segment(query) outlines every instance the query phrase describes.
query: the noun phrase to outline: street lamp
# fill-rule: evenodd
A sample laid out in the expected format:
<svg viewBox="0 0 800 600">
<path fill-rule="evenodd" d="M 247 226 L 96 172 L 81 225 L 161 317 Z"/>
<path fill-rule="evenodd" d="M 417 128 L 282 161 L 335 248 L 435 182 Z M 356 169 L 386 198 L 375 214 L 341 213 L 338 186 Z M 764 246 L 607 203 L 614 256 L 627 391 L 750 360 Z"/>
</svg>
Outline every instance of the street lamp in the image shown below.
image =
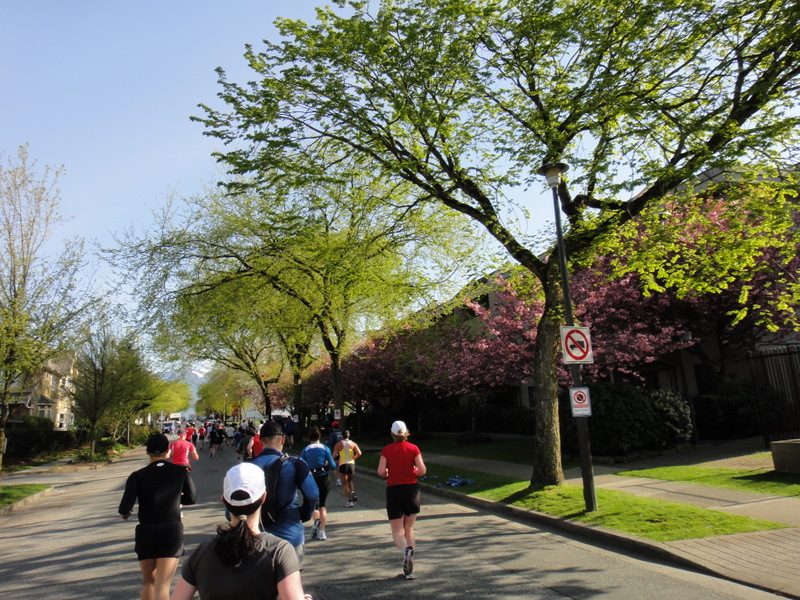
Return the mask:
<svg viewBox="0 0 800 600">
<path fill-rule="evenodd" d="M 561 183 L 561 177 L 568 169 L 568 165 L 564 163 L 549 163 L 541 167 L 537 174 L 544 175 L 552 191 L 556 227 L 558 258 L 564 306 L 566 325 L 570 327 L 574 326 L 574 320 L 567 268 L 567 260 L 561 222 L 561 209 L 559 200 L 558 189 Z M 592 464 L 587 421 L 585 416 L 575 416 L 583 484 L 583 493 L 587 512 L 597 511 L 597 503 L 594 485 Z M 579 364 L 571 364 L 570 369 L 574 388 L 582 387 L 580 368 Z"/>
</svg>

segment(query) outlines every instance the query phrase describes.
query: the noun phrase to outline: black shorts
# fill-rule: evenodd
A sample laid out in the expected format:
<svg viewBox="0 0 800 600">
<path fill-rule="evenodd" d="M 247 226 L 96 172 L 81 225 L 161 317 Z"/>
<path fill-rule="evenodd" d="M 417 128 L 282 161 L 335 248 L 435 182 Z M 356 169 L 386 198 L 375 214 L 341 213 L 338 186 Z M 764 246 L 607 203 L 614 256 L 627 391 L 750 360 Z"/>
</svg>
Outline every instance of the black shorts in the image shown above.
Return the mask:
<svg viewBox="0 0 800 600">
<path fill-rule="evenodd" d="M 185 552 L 183 541 L 184 537 L 183 524 L 179 521 L 157 523 L 140 523 L 136 526 L 135 539 L 135 551 L 139 561 L 148 559 L 167 558 L 177 558 L 183 556 Z"/>
<path fill-rule="evenodd" d="M 389 520 L 397 519 L 420 512 L 420 491 L 419 484 L 404 484 L 387 486 L 386 491 L 386 499 L 387 515 Z"/>
<path fill-rule="evenodd" d="M 318 508 L 325 508 L 327 497 L 330 491 L 330 478 L 327 471 L 323 474 L 318 476 L 314 475 L 314 480 L 319 490 Z"/>
<path fill-rule="evenodd" d="M 338 469 L 339 473 L 347 475 L 351 475 L 354 474 L 354 466 L 356 466 L 352 463 L 347 463 L 345 464 L 339 465 Z"/>
</svg>

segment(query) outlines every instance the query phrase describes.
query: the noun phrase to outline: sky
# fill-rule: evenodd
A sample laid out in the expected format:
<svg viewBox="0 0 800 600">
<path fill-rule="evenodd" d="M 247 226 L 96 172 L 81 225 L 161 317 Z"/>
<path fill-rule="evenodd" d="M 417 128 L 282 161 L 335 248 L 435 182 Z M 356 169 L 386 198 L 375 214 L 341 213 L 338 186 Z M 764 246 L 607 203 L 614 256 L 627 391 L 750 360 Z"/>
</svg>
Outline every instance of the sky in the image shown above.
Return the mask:
<svg viewBox="0 0 800 600">
<path fill-rule="evenodd" d="M 171 192 L 188 197 L 219 178 L 219 169 L 210 155 L 220 143 L 203 135 L 203 125 L 190 121 L 190 116 L 202 114 L 198 103 L 221 107 L 215 67 L 223 67 L 231 81 L 246 81 L 250 74 L 243 57 L 245 43 L 258 47 L 262 39 L 278 39 L 272 23 L 278 17 L 298 18 L 311 23 L 315 17 L 314 6 L 325 4 L 325 0 L 142 0 L 133 3 L 117 0 L 0 0 L 0 154 L 4 162 L 16 156 L 19 145 L 28 144 L 30 157 L 40 165 L 64 166 L 65 172 L 59 181 L 62 214 L 73 219 L 61 228 L 63 237 L 81 236 L 106 246 L 113 245 L 113 234 L 133 226 L 148 227 L 153 209 L 162 204 Z"/>
</svg>

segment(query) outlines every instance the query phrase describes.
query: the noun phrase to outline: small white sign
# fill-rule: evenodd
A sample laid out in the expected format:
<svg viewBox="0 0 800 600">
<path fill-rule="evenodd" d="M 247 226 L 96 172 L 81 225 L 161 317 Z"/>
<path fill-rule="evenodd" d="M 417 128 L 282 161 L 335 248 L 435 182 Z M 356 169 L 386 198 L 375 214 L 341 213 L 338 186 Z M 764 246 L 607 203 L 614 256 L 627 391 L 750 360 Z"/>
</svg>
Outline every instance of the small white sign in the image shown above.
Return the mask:
<svg viewBox="0 0 800 600">
<path fill-rule="evenodd" d="M 586 417 L 592 415 L 589 388 L 583 387 L 578 388 L 569 388 L 572 413 L 572 417 Z"/>
<path fill-rule="evenodd" d="M 341 420 L 341 410 L 339 409 L 335 409 L 334 412 L 334 420 Z"/>
</svg>

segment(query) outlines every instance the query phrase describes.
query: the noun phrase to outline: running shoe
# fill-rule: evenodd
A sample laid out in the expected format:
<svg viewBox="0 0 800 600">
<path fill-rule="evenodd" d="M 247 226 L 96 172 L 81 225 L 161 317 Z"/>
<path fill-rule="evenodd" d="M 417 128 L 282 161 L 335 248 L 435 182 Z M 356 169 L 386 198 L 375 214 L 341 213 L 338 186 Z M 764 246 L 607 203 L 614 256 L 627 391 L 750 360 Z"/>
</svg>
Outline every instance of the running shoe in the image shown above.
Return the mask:
<svg viewBox="0 0 800 600">
<path fill-rule="evenodd" d="M 345 508 L 350 508 L 354 507 L 354 503 L 351 501 L 349 501 L 345 503 Z"/>
<path fill-rule="evenodd" d="M 319 529 L 320 523 L 320 519 L 316 519 L 313 524 L 310 530 L 310 539 L 317 539 L 320 532 Z"/>
<path fill-rule="evenodd" d="M 337 479 L 336 481 L 336 485 L 339 486 L 343 485 L 342 484 L 340 479 Z"/>
<path fill-rule="evenodd" d="M 327 539 L 327 538 L 326 534 L 324 530 L 320 530 L 318 534 L 318 538 L 316 539 L 323 541 Z"/>
<path fill-rule="evenodd" d="M 412 547 L 408 546 L 404 549 L 403 568 L 403 573 L 406 579 L 414 579 L 413 568 L 413 559 L 414 551 Z"/>
<path fill-rule="evenodd" d="M 358 499 L 356 493 L 354 489 L 350 494 L 350 501 L 353 502 L 357 502 Z"/>
</svg>

